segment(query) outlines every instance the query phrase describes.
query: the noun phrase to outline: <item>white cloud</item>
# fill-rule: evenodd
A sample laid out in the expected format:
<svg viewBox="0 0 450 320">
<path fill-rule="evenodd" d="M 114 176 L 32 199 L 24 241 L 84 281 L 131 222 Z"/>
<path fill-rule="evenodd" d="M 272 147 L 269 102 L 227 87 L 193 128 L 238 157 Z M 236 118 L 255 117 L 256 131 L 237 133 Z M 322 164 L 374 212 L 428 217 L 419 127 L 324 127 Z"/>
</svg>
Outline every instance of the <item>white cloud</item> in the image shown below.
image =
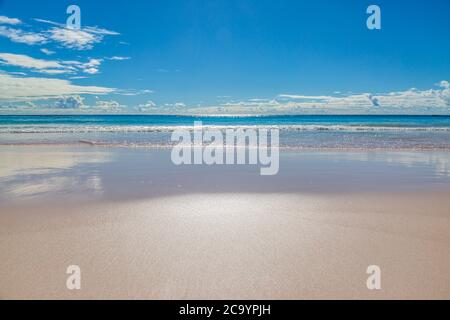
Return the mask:
<svg viewBox="0 0 450 320">
<path fill-rule="evenodd" d="M 41 52 L 47 55 L 51 55 L 55 54 L 55 52 L 45 48 L 43 48 L 39 50 L 41 51 Z"/>
<path fill-rule="evenodd" d="M 87 62 L 73 61 L 61 61 L 38 59 L 25 55 L 6 53 L 0 53 L 0 64 L 30 69 L 34 72 L 37 72 L 47 74 L 60 74 L 75 73 L 79 71 L 89 74 L 96 74 L 100 72 L 99 68 L 103 60 L 101 59 L 91 59 Z"/>
<path fill-rule="evenodd" d="M 330 98 L 330 96 L 313 96 L 303 95 L 285 94 L 281 94 L 277 96 L 280 98 L 281 98 L 297 100 L 325 100 Z"/>
<path fill-rule="evenodd" d="M 450 83 L 448 81 L 444 80 L 442 81 L 437 85 L 439 86 L 446 89 L 450 88 Z"/>
<path fill-rule="evenodd" d="M 93 75 L 93 74 L 97 74 L 99 71 L 98 69 L 94 68 L 86 68 L 88 69 L 84 69 L 84 71 L 85 73 Z"/>
<path fill-rule="evenodd" d="M 163 73 L 170 73 L 174 72 L 177 73 L 181 71 L 180 69 L 173 69 L 175 70 L 161 68 L 156 70 L 158 71 L 156 72 Z"/>
<path fill-rule="evenodd" d="M 6 16 L 0 16 L 0 24 L 6 24 L 15 25 L 20 24 L 22 23 L 20 19 L 14 18 L 10 18 Z"/>
<path fill-rule="evenodd" d="M 49 20 L 36 18 L 34 20 L 38 22 L 49 24 L 56 26 L 64 26 L 63 24 L 57 23 Z"/>
<path fill-rule="evenodd" d="M 372 107 L 385 108 L 385 111 L 414 110 L 419 111 L 427 108 L 448 109 L 450 105 L 450 94 L 449 83 L 446 81 L 440 81 L 439 86 L 444 89 L 434 89 L 424 90 L 410 89 L 405 91 L 376 94 L 365 93 L 363 94 L 353 94 L 334 96 L 319 96 L 289 95 L 283 94 L 278 97 L 282 99 L 291 99 L 282 106 L 300 108 L 314 108 L 350 110 L 359 110 L 366 111 L 371 110 Z"/>
<path fill-rule="evenodd" d="M 43 69 L 39 70 L 33 70 L 36 72 L 44 74 L 53 75 L 59 75 L 64 74 L 71 73 L 71 71 L 58 69 Z"/>
<path fill-rule="evenodd" d="M 154 109 L 156 107 L 156 103 L 154 103 L 154 102 L 150 100 L 143 104 L 140 104 L 137 108 L 139 111 L 144 112 L 150 111 Z"/>
<path fill-rule="evenodd" d="M 60 46 L 71 49 L 80 50 L 87 50 L 92 49 L 94 45 L 101 42 L 105 36 L 114 36 L 119 35 L 119 33 L 105 29 L 96 27 L 84 27 L 79 30 L 69 29 L 63 24 L 53 22 L 48 20 L 40 19 L 34 19 L 35 21 L 52 25 L 50 29 L 37 32 L 27 31 L 22 28 L 15 28 L 4 26 L 0 26 L 0 35 L 8 38 L 12 41 L 18 43 L 24 43 L 30 45 L 39 45 L 47 43 L 51 41 L 58 43 Z M 4 16 L 0 16 L 0 24 L 18 25 L 22 22 L 18 19 L 10 18 Z"/>
<path fill-rule="evenodd" d="M 65 67 L 60 63 L 56 61 L 37 59 L 25 55 L 5 53 L 0 53 L 0 63 L 6 65 L 38 70 L 52 69 L 65 69 Z M 66 71 L 62 70 L 60 71 Z"/>
<path fill-rule="evenodd" d="M 82 29 L 86 31 L 87 32 L 102 35 L 114 35 L 112 36 L 120 35 L 120 33 L 102 28 L 94 27 L 86 27 Z"/>
<path fill-rule="evenodd" d="M 177 102 L 175 103 L 167 103 L 163 105 L 166 107 L 178 108 L 182 108 L 186 107 L 186 104 L 182 102 Z"/>
<path fill-rule="evenodd" d="M 379 107 L 380 105 L 378 99 L 379 98 L 374 97 L 371 93 L 370 95 L 369 93 L 368 98 L 371 102 L 374 107 Z"/>
<path fill-rule="evenodd" d="M 96 86 L 81 86 L 72 84 L 70 81 L 59 79 L 28 77 L 18 77 L 3 73 L 0 73 L 0 100 L 9 101 L 33 101 L 59 97 L 64 96 L 91 94 L 101 95 L 111 93 L 116 89 Z"/>
<path fill-rule="evenodd" d="M 26 76 L 27 74 L 24 72 L 8 72 L 9 74 L 16 75 Z"/>
<path fill-rule="evenodd" d="M 151 108 L 155 107 L 157 105 L 152 101 L 150 100 L 148 101 L 144 104 L 139 105 L 140 107 L 144 107 Z"/>
<path fill-rule="evenodd" d="M 90 59 L 89 62 L 86 63 L 81 65 L 82 71 L 88 74 L 95 74 L 99 73 L 99 67 L 101 64 L 103 60 L 101 59 Z"/>
<path fill-rule="evenodd" d="M 102 42 L 104 36 L 113 36 L 120 35 L 120 33 L 101 28 L 95 27 L 84 27 L 79 30 L 69 29 L 63 24 L 58 23 L 47 20 L 41 19 L 35 19 L 36 21 L 53 25 L 54 27 L 44 32 L 44 33 L 49 40 L 52 40 L 58 43 L 63 47 L 78 50 L 88 50 L 93 48 L 94 44 Z"/>
<path fill-rule="evenodd" d="M 131 89 L 122 89 L 116 91 L 115 94 L 126 96 L 135 96 L 140 95 L 149 94 L 153 93 L 153 91 L 148 89 L 139 90 Z"/>
<path fill-rule="evenodd" d="M 107 58 L 105 59 L 116 61 L 122 61 L 131 59 L 130 57 L 114 56 L 112 57 Z"/>
<path fill-rule="evenodd" d="M 121 105 L 117 101 L 111 100 L 107 101 L 98 101 L 96 102 L 96 106 L 102 110 L 107 111 L 120 111 L 125 107 Z"/>
<path fill-rule="evenodd" d="M 75 77 L 70 77 L 70 79 L 74 80 L 81 79 L 85 79 L 89 77 L 83 76 L 73 76 Z"/>
<path fill-rule="evenodd" d="M 373 94 L 369 93 L 355 93 L 332 95 L 323 95 L 281 94 L 273 99 L 251 99 L 240 101 L 230 101 L 216 105 L 204 106 L 194 106 L 182 108 L 182 104 L 167 104 L 157 110 L 161 113 L 204 114 L 428 114 L 432 113 L 441 114 L 450 114 L 450 89 L 449 82 L 444 80 L 437 85 L 441 88 L 424 90 L 410 89 L 403 91 Z"/>
<path fill-rule="evenodd" d="M 31 45 L 43 44 L 47 42 L 47 37 L 39 33 L 30 32 L 26 32 L 19 29 L 10 28 L 8 27 L 0 26 L 0 36 L 3 36 L 8 38 L 12 41 L 18 43 L 22 43 L 26 44 Z"/>
<path fill-rule="evenodd" d="M 81 71 L 88 74 L 95 74 L 99 73 L 99 66 L 100 68 L 102 61 L 103 63 L 103 59 L 94 59 L 92 58 L 87 61 L 89 62 L 71 61 L 63 61 L 63 64 L 68 65 L 75 67 Z"/>
<path fill-rule="evenodd" d="M 55 107 L 65 109 L 75 109 L 84 106 L 84 98 L 78 95 L 73 95 L 75 96 L 64 96 L 57 99 L 55 103 Z"/>
<path fill-rule="evenodd" d="M 94 44 L 102 41 L 102 37 L 97 35 L 86 32 L 81 30 L 77 30 L 64 28 L 53 28 L 48 31 L 49 35 L 48 38 L 59 43 L 64 47 L 72 49 L 81 50 L 85 50 L 92 49 Z"/>
</svg>

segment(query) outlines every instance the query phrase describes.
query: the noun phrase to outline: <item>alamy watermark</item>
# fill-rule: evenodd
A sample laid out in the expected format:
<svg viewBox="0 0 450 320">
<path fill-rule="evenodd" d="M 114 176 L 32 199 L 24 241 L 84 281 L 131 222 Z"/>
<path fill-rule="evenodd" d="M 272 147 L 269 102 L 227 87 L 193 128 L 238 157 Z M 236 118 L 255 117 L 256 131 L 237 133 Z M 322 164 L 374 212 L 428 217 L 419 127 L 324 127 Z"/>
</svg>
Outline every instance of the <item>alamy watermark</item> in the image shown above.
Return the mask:
<svg viewBox="0 0 450 320">
<path fill-rule="evenodd" d="M 66 25 L 67 29 L 80 30 L 81 28 L 81 10 L 79 6 L 75 5 L 71 5 L 67 7 L 66 13 L 71 15 L 67 18 Z"/>
<path fill-rule="evenodd" d="M 366 22 L 367 28 L 370 30 L 380 30 L 381 28 L 381 10 L 379 6 L 377 5 L 371 5 L 366 9 L 367 14 L 370 14 Z"/>
<path fill-rule="evenodd" d="M 205 130 L 201 121 L 195 121 L 193 130 L 181 129 L 175 130 L 172 134 L 171 138 L 172 142 L 179 142 L 173 148 L 171 155 L 172 162 L 176 165 L 198 165 L 202 164 L 211 165 L 260 165 L 260 175 L 276 175 L 279 170 L 279 129 L 229 129 L 221 130 L 217 129 Z"/>
<path fill-rule="evenodd" d="M 366 283 L 367 289 L 372 290 L 381 290 L 381 269 L 379 266 L 375 265 L 371 265 L 367 268 L 366 272 L 369 276 L 367 279 Z"/>
<path fill-rule="evenodd" d="M 69 275 L 66 281 L 66 286 L 68 290 L 81 290 L 81 268 L 77 265 L 71 265 L 67 267 L 66 272 Z"/>
</svg>

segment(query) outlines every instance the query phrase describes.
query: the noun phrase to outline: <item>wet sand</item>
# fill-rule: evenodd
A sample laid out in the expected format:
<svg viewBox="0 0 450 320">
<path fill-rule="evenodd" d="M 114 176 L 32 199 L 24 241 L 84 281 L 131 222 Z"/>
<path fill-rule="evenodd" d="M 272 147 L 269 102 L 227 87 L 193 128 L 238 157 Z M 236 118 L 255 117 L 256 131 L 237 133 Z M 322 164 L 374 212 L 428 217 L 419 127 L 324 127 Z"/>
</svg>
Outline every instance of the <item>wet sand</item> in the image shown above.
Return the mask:
<svg viewBox="0 0 450 320">
<path fill-rule="evenodd" d="M 30 148 L 0 148 L 3 156 L 1 186 L 3 195 L 0 204 L 0 299 L 262 299 L 450 299 L 450 211 L 448 154 L 387 154 L 343 153 L 332 157 L 327 153 L 282 155 L 280 176 L 263 181 L 251 167 L 235 168 L 170 167 L 163 152 L 97 149 L 54 149 Z M 79 264 L 82 274 L 82 290 L 72 292 L 66 288 L 66 267 Z M 381 291 L 369 291 L 366 286 L 368 265 L 378 265 L 381 269 Z"/>
</svg>

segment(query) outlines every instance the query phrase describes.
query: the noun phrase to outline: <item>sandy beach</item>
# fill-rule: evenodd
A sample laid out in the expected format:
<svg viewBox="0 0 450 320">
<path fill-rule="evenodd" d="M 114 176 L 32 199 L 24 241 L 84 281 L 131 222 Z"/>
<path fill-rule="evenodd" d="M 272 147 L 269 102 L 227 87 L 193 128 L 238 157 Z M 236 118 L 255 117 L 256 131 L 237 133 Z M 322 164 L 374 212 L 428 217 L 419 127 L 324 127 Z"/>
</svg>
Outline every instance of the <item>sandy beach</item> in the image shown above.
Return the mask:
<svg viewBox="0 0 450 320">
<path fill-rule="evenodd" d="M 284 314 L 303 312 L 303 300 L 450 300 L 450 40 L 450 0 L 420 1 L 246 1 L 79 1 L 74 2 L 0 0 L 0 300 L 155 300 L 146 308 L 152 319 L 159 312 L 170 318 L 259 317 L 294 318 Z M 314 307 L 314 312 L 328 309 L 335 314 L 337 309 Z"/>
<path fill-rule="evenodd" d="M 34 146 L 30 147 L 2 147 L 0 227 L 0 299 L 338 299 L 450 299 L 450 213 L 448 153 L 348 153 L 282 153 L 280 175 L 263 181 L 251 167 L 173 167 L 165 160 L 167 153 L 162 150 Z M 66 267 L 77 264 L 82 269 L 82 290 L 69 291 L 66 287 Z M 379 265 L 382 272 L 382 290 L 370 291 L 366 286 L 368 265 Z"/>
</svg>

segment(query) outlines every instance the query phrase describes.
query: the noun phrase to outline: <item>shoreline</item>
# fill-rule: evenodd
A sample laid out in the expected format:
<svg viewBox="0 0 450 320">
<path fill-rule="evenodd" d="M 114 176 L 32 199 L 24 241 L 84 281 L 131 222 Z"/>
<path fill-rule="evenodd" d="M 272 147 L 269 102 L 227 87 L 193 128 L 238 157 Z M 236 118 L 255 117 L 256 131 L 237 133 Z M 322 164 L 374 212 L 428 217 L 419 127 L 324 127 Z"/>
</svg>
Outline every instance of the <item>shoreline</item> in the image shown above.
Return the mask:
<svg viewBox="0 0 450 320">
<path fill-rule="evenodd" d="M 301 152 L 299 151 L 311 152 L 390 152 L 450 152 L 450 147 L 407 147 L 403 148 L 395 147 L 387 148 L 389 147 L 302 147 L 284 146 L 280 145 L 278 150 L 285 152 Z M 62 143 L 58 142 L 52 143 L 45 142 L 41 143 L 0 143 L 0 147 L 78 147 L 121 148 L 139 149 L 160 150 L 167 150 L 171 149 L 176 145 L 165 144 L 161 145 L 155 144 L 150 145 L 146 144 L 138 144 L 130 143 L 132 144 L 110 143 L 99 143 L 92 141 L 78 141 L 80 142 L 67 143 L 69 142 Z M 224 147 L 227 148 L 250 148 L 247 146 L 236 146 L 234 147 Z M 191 148 L 196 148 L 193 144 Z M 204 147 L 208 145 L 205 144 Z"/>
</svg>

